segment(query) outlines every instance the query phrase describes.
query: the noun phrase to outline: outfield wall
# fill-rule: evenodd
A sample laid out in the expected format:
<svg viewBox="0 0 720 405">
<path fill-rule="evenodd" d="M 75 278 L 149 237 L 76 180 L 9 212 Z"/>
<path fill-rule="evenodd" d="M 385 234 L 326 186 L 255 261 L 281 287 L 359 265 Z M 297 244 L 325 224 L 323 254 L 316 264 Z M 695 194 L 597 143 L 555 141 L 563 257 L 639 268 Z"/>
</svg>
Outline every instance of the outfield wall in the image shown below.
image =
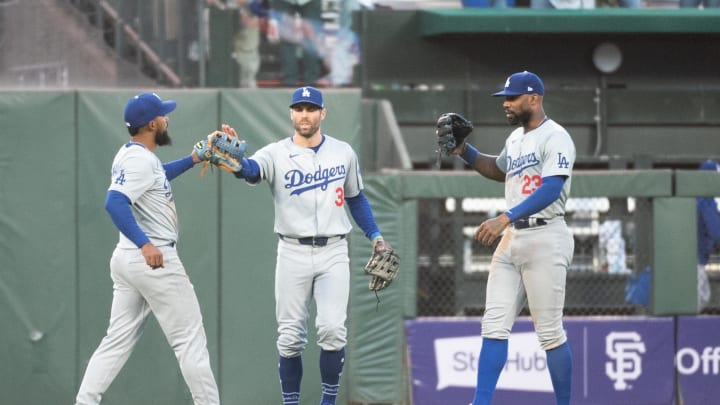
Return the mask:
<svg viewBox="0 0 720 405">
<path fill-rule="evenodd" d="M 139 90 L 110 91 L 83 90 L 48 92 L 0 92 L 0 129 L 4 147 L 0 153 L 0 249 L 3 265 L 0 270 L 0 318 L 4 348 L 0 355 L 0 404 L 71 403 L 88 360 L 107 328 L 112 288 L 107 264 L 118 235 L 103 208 L 112 157 L 128 136 L 121 117 L 125 101 Z M 271 195 L 265 185 L 252 187 L 216 170 L 201 178 L 199 166 L 172 182 L 181 224 L 179 251 L 198 294 L 204 318 L 213 368 L 219 383 L 223 404 L 276 404 L 279 398 L 276 365 L 273 284 L 276 237 L 272 231 Z M 410 387 L 405 367 L 405 320 L 416 317 L 416 256 L 418 216 L 417 199 L 451 196 L 502 196 L 502 186 L 466 172 L 396 172 L 365 173 L 366 192 L 384 234 L 400 252 L 403 264 L 400 277 L 391 288 L 379 294 L 380 303 L 367 288 L 367 278 L 361 270 L 370 252 L 368 241 L 355 229 L 350 238 L 352 277 L 348 355 L 340 402 L 383 403 L 408 403 Z M 654 265 L 652 315 L 690 314 L 694 312 L 694 282 L 680 271 L 695 266 L 694 195 L 720 191 L 720 179 L 712 174 L 666 170 L 643 171 L 575 173 L 573 196 L 636 196 L 653 200 L 648 237 Z M 288 90 L 162 90 L 161 97 L 178 100 L 178 109 L 169 116 L 173 146 L 157 149 L 164 162 L 188 154 L 194 142 L 223 123 L 230 123 L 248 141 L 249 153 L 269 142 L 289 135 Z M 150 321 L 133 355 L 107 393 L 104 404 L 142 404 L 152 397 L 157 404 L 188 404 L 192 403 L 172 354 L 154 320 Z M 328 117 L 323 123 L 323 130 L 363 150 L 361 139 L 377 135 L 363 126 L 359 90 L 327 90 Z M 319 396 L 318 348 L 310 343 L 305 358 L 302 405 L 316 403 Z"/>
</svg>

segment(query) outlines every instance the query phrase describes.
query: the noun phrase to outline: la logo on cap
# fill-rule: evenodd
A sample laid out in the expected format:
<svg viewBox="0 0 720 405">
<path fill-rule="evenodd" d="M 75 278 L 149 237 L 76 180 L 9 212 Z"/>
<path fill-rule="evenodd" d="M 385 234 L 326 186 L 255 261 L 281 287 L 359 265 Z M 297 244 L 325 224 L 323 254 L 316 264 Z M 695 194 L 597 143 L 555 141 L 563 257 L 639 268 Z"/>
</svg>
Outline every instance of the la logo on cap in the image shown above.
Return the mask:
<svg viewBox="0 0 720 405">
<path fill-rule="evenodd" d="M 504 87 L 506 88 L 510 86 L 510 78 L 508 77 L 507 79 Z"/>
<path fill-rule="evenodd" d="M 310 97 L 311 95 L 310 91 L 306 88 L 308 87 L 304 87 L 302 92 L 302 96 L 305 97 Z"/>
</svg>

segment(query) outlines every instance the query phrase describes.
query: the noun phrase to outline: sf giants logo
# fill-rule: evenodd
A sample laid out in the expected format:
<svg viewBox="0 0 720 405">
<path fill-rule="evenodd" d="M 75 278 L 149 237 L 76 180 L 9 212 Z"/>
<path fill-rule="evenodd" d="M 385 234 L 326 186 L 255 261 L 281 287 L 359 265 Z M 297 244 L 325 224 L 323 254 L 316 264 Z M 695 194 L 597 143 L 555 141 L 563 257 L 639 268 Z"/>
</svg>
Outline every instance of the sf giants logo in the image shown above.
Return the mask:
<svg viewBox="0 0 720 405">
<path fill-rule="evenodd" d="M 610 379 L 614 380 L 614 388 L 618 391 L 623 391 L 632 388 L 627 382 L 629 380 L 636 380 L 642 373 L 642 359 L 641 354 L 646 353 L 646 347 L 640 335 L 636 332 L 612 332 L 606 336 L 606 355 L 614 360 L 606 362 L 605 366 L 606 374 Z"/>
</svg>

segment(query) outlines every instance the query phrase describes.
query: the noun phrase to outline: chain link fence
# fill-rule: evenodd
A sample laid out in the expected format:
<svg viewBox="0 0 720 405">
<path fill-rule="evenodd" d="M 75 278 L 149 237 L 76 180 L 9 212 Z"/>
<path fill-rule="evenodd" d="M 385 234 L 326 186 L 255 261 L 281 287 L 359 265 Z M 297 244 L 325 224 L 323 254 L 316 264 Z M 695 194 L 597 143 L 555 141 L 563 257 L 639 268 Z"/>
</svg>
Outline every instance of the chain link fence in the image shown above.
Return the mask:
<svg viewBox="0 0 720 405">
<path fill-rule="evenodd" d="M 652 254 L 651 234 L 652 200 L 648 198 L 570 198 L 567 203 L 566 221 L 574 235 L 574 256 L 567 278 L 565 314 L 582 316 L 597 315 L 628 315 L 645 313 L 646 308 L 626 302 L 625 291 L 628 278 L 650 266 Z M 485 220 L 497 215 L 505 209 L 504 198 L 446 198 L 442 199 L 423 199 L 419 201 L 418 236 L 418 316 L 474 316 L 483 314 L 487 279 L 493 252 L 497 244 L 490 246 L 483 245 L 473 239 L 475 228 Z M 717 251 L 712 255 L 708 268 L 713 289 L 712 300 L 705 313 L 720 313 L 720 288 L 720 257 Z M 695 277 L 696 269 L 686 269 L 688 277 Z M 526 305 L 520 314 L 529 315 Z"/>
</svg>

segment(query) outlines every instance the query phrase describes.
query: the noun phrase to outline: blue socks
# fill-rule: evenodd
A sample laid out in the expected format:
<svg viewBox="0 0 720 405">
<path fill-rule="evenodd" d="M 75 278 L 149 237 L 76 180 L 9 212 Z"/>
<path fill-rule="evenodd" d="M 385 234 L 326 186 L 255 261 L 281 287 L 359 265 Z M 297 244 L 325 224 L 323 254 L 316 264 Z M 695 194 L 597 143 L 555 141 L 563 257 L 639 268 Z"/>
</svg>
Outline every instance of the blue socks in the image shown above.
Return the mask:
<svg viewBox="0 0 720 405">
<path fill-rule="evenodd" d="M 566 342 L 556 348 L 546 351 L 548 368 L 555 393 L 557 405 L 569 405 L 570 403 L 572 380 L 572 354 L 568 342 Z"/>
<path fill-rule="evenodd" d="M 508 352 L 508 341 L 483 338 L 483 342 L 478 363 L 478 369 L 476 390 L 472 405 L 490 405 L 497 382 L 507 360 Z M 572 355 L 569 344 L 566 342 L 554 349 L 546 351 L 548 368 L 553 386 L 557 405 L 570 405 L 572 378 Z"/>
<path fill-rule="evenodd" d="M 301 356 L 290 358 L 279 356 L 279 362 L 278 366 L 283 400 L 283 405 L 298 405 L 300 396 L 300 388 L 303 370 Z"/>
<path fill-rule="evenodd" d="M 344 348 L 338 351 L 329 351 L 321 350 L 319 365 L 320 367 L 321 383 L 322 397 L 319 405 L 335 405 L 337 396 L 339 389 L 345 357 L 345 352 Z"/>
<path fill-rule="evenodd" d="M 507 360 L 508 352 L 508 340 L 502 340 L 483 338 L 482 346 L 478 362 L 478 367 L 476 391 L 473 400 L 472 405 L 490 405 L 491 403 L 495 388 L 500 375 Z"/>
<path fill-rule="evenodd" d="M 319 405 L 335 405 L 339 389 L 345 358 L 345 351 L 344 348 L 338 351 L 329 351 L 321 350 L 319 365 L 320 367 L 322 397 Z M 282 393 L 283 405 L 299 405 L 300 401 L 300 390 L 303 371 L 301 356 L 290 358 L 279 356 L 279 362 L 278 367 Z"/>
</svg>

